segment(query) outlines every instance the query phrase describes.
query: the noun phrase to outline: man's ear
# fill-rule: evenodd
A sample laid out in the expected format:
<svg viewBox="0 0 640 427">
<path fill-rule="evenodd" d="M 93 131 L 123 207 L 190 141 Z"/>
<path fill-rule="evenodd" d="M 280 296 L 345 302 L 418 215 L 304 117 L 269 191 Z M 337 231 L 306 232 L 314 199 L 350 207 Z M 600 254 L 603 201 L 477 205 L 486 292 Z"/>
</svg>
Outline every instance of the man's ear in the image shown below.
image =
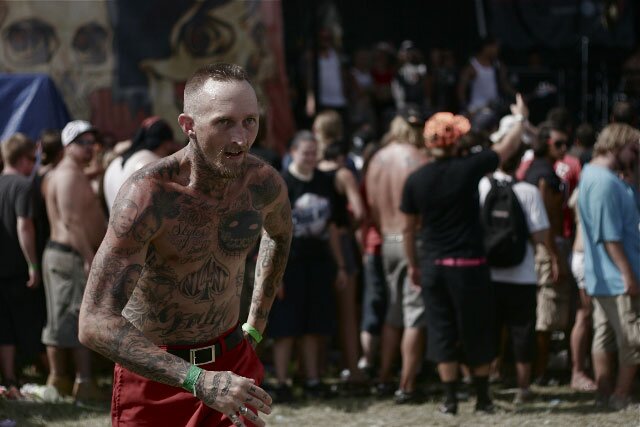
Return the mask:
<svg viewBox="0 0 640 427">
<path fill-rule="evenodd" d="M 184 113 L 179 115 L 178 120 L 180 126 L 184 134 L 191 138 L 195 137 L 194 122 L 192 117 Z"/>
</svg>

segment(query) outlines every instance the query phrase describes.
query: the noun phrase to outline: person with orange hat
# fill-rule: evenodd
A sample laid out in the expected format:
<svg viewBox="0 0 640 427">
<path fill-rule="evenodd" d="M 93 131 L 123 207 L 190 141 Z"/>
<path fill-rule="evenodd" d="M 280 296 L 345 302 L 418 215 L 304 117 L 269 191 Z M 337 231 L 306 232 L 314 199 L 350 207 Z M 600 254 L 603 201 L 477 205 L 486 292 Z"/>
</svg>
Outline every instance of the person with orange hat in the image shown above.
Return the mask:
<svg viewBox="0 0 640 427">
<path fill-rule="evenodd" d="M 488 379 L 490 363 L 495 355 L 495 337 L 493 313 L 494 297 L 484 250 L 479 210 L 478 183 L 483 176 L 495 170 L 501 162 L 513 155 L 518 148 L 528 110 L 519 94 L 511 109 L 517 120 L 510 133 L 488 150 L 465 156 L 458 156 L 458 140 L 472 128 L 467 118 L 446 112 L 435 113 L 426 123 L 424 130 L 425 143 L 434 161 L 421 167 L 409 176 L 404 187 L 400 209 L 406 216 L 403 240 L 408 261 L 408 274 L 413 283 L 421 286 L 427 314 L 427 356 L 438 364 L 438 370 L 445 389 L 445 400 L 439 409 L 442 413 L 454 415 L 458 412 L 457 385 L 460 349 L 466 356 L 466 362 L 472 369 L 477 397 L 475 408 L 477 412 L 490 413 L 495 409 L 488 391 Z M 415 242 L 416 230 L 420 230 L 422 245 L 419 258 Z"/>
</svg>

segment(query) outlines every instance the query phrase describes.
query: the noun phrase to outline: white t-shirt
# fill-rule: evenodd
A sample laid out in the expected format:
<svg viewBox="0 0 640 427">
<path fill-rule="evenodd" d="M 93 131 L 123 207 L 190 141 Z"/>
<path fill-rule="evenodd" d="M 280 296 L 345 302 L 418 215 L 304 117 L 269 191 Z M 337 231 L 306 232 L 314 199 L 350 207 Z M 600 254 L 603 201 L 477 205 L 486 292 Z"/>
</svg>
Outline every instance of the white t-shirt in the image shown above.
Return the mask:
<svg viewBox="0 0 640 427">
<path fill-rule="evenodd" d="M 490 102 L 498 98 L 499 95 L 496 80 L 496 69 L 492 66 L 485 66 L 479 63 L 477 59 L 474 57 L 469 61 L 476 73 L 475 79 L 471 81 L 470 94 L 470 99 L 467 108 L 470 112 L 481 108 L 487 107 Z"/>
<path fill-rule="evenodd" d="M 530 234 L 549 228 L 549 222 L 544 204 L 538 188 L 526 182 L 516 182 L 512 188 L 522 207 Z M 534 249 L 530 239 L 527 244 L 527 248 L 524 260 L 517 266 L 505 268 L 491 268 L 491 277 L 493 281 L 499 282 L 519 284 L 536 285 L 537 279 L 535 270 Z M 480 204 L 483 205 L 486 197 L 491 188 L 490 180 L 486 177 L 480 180 L 479 186 Z M 500 171 L 495 171 L 493 177 L 499 181 L 511 181 L 512 178 Z"/>
<path fill-rule="evenodd" d="M 320 55 L 318 59 L 319 67 L 319 82 L 320 90 L 319 97 L 320 103 L 324 106 L 339 108 L 346 106 L 347 102 L 343 92 L 343 86 L 340 59 L 335 51 L 336 50 L 330 49 L 325 56 Z"/>
<path fill-rule="evenodd" d="M 104 194 L 107 206 L 110 213 L 118 192 L 123 183 L 135 172 L 144 166 L 161 158 L 149 150 L 141 150 L 134 153 L 127 161 L 122 168 L 122 156 L 117 157 L 110 163 L 105 172 L 104 177 Z"/>
</svg>

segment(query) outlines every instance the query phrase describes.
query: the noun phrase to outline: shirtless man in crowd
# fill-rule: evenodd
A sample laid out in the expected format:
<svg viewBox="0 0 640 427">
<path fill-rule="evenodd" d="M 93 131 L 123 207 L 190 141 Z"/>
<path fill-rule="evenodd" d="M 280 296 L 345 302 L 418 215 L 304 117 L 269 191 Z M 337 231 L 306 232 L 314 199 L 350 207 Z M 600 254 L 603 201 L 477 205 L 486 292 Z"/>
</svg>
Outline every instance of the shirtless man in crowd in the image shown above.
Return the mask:
<svg viewBox="0 0 640 427">
<path fill-rule="evenodd" d="M 78 322 L 80 307 L 90 265 L 106 229 L 106 217 L 83 169 L 93 158 L 93 146 L 96 140 L 96 129 L 87 121 L 75 120 L 67 124 L 60 135 L 64 148 L 64 157 L 52 172 L 46 176 L 42 186 L 50 225 L 51 234 L 43 255 L 43 278 L 47 303 L 47 323 L 42 333 L 42 342 L 46 345 L 50 368 L 47 384 L 53 386 L 63 395 L 72 392 L 76 401 L 91 400 L 97 397 L 95 385 L 91 380 L 91 352 L 78 341 Z M 75 363 L 76 373 L 73 389 L 65 371 L 67 349 L 72 349 Z"/>
<path fill-rule="evenodd" d="M 407 106 L 391 123 L 389 132 L 385 137 L 387 144 L 374 155 L 366 175 L 366 186 L 377 191 L 369 191 L 367 197 L 373 219 L 379 228 L 383 237 L 382 254 L 389 298 L 387 313 L 382 332 L 381 343 L 382 355 L 378 391 L 382 394 L 387 393 L 395 356 L 400 345 L 402 361 L 402 371 L 399 387 L 395 394 L 396 403 L 407 403 L 414 400 L 415 378 L 421 363 L 424 344 L 424 329 L 426 320 L 424 312 L 424 302 L 419 288 L 412 287 L 407 277 L 407 263 L 403 245 L 404 216 L 399 210 L 401 194 L 407 177 L 415 170 L 428 161 L 424 152 L 421 132 L 424 121 L 421 117 L 417 107 Z"/>
<path fill-rule="evenodd" d="M 119 426 L 152 425 L 238 425 L 265 425 L 256 412 L 271 413 L 271 398 L 259 385 L 265 372 L 253 348 L 261 339 L 270 309 L 283 275 L 290 245 L 292 222 L 286 186 L 276 171 L 248 153 L 258 131 L 259 108 L 255 92 L 244 70 L 236 65 L 214 64 L 199 69 L 186 84 L 184 95 L 184 112 L 177 120 L 190 141 L 185 148 L 138 171 L 124 183 L 115 201 L 111 223 L 93 263 L 81 311 L 80 341 L 116 362 L 113 391 L 112 422 Z M 248 318 L 240 331 L 239 315 L 245 258 L 262 234 L 255 276 L 255 286 Z"/>
</svg>

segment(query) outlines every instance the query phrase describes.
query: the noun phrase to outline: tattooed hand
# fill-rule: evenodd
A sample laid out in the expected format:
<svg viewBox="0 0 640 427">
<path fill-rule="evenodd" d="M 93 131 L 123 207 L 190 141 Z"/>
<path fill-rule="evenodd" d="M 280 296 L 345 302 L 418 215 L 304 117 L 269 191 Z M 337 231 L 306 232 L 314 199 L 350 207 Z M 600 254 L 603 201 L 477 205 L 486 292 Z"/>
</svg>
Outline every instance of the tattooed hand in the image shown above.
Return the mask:
<svg viewBox="0 0 640 427">
<path fill-rule="evenodd" d="M 236 426 L 243 426 L 241 416 L 258 426 L 265 426 L 265 422 L 253 411 L 259 411 L 270 415 L 272 399 L 263 389 L 256 385 L 254 380 L 240 376 L 228 371 L 219 372 L 215 371 L 203 371 L 196 385 L 196 396 L 208 406 L 228 416 Z"/>
</svg>

